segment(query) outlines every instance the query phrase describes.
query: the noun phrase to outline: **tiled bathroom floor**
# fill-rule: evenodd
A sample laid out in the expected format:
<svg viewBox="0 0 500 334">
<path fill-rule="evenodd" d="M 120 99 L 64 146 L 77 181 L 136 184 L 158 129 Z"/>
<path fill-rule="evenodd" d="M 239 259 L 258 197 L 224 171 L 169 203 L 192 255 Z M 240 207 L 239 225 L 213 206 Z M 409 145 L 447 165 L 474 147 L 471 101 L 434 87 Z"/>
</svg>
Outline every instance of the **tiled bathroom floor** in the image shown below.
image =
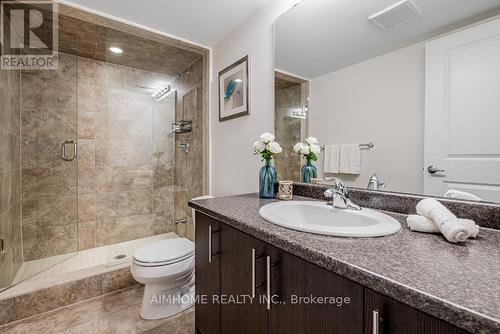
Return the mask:
<svg viewBox="0 0 500 334">
<path fill-rule="evenodd" d="M 33 333 L 42 334 L 77 334 L 81 333 L 88 334 L 119 334 L 123 333 L 132 334 L 146 333 L 151 334 L 194 334 L 194 308 L 190 308 L 182 313 L 171 318 L 153 321 L 142 320 L 139 315 L 140 306 L 142 299 L 143 287 L 138 285 L 127 289 L 63 308 L 35 316 L 0 328 L 0 334 L 29 334 Z"/>
<path fill-rule="evenodd" d="M 147 243 L 158 240 L 179 237 L 174 233 L 168 233 L 145 238 L 138 239 L 96 248 L 85 250 L 70 254 L 55 256 L 23 263 L 16 276 L 14 281 L 18 284 L 7 290 L 0 293 L 0 299 L 14 296 L 41 288 L 94 275 L 128 266 L 130 263 L 134 253 L 138 248 Z M 126 257 L 117 260 L 113 258 L 118 255 L 126 255 Z"/>
</svg>

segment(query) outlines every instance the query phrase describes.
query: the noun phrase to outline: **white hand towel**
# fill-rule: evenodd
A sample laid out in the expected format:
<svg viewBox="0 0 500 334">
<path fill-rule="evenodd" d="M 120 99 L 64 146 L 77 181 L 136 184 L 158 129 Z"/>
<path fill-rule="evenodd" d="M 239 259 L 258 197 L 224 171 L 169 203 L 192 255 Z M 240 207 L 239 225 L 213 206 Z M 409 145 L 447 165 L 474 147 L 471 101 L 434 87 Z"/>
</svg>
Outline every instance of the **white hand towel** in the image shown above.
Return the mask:
<svg viewBox="0 0 500 334">
<path fill-rule="evenodd" d="M 409 215 L 407 218 L 407 223 L 411 231 L 429 233 L 441 233 L 434 221 L 426 217 L 418 215 Z M 467 219 L 458 219 L 458 222 L 466 228 L 470 238 L 476 238 L 479 232 L 479 227 L 474 221 Z"/>
<path fill-rule="evenodd" d="M 458 222 L 458 218 L 440 203 L 436 200 L 429 198 L 421 200 L 417 205 L 416 208 L 417 213 L 428 218 L 433 220 L 441 232 L 449 242 L 455 243 L 460 242 L 464 242 L 469 236 L 466 228 Z"/>
<path fill-rule="evenodd" d="M 449 190 L 445 193 L 444 197 L 449 198 L 461 199 L 465 200 L 478 201 L 482 201 L 482 199 L 474 194 L 462 191 L 454 190 Z"/>
<path fill-rule="evenodd" d="M 359 144 L 350 144 L 346 145 L 341 145 L 340 150 L 340 161 L 339 172 L 345 174 L 360 174 L 360 166 L 361 154 Z"/>
<path fill-rule="evenodd" d="M 419 215 L 409 215 L 407 218 L 407 223 L 410 229 L 410 230 L 415 231 L 427 233 L 440 233 L 440 231 L 436 224 L 430 219 L 426 217 Z"/>
<path fill-rule="evenodd" d="M 325 147 L 324 160 L 324 172 L 327 173 L 339 173 L 339 167 L 340 149 L 340 145 L 326 145 Z"/>
</svg>

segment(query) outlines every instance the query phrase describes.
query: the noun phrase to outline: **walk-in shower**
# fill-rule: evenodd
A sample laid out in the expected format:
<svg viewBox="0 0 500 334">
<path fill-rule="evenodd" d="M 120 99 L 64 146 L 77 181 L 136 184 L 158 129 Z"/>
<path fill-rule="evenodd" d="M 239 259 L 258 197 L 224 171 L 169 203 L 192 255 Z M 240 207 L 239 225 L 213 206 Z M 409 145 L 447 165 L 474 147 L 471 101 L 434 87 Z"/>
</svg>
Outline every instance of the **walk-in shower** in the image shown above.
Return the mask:
<svg viewBox="0 0 500 334">
<path fill-rule="evenodd" d="M 1 117 L 0 134 L 0 236 L 3 251 L 0 255 L 0 290 L 27 280 L 43 280 L 98 265 L 113 266 L 129 259 L 135 249 L 146 242 L 172 236 L 172 232 L 192 238 L 193 232 L 187 200 L 200 195 L 206 190 L 206 117 L 207 61 L 205 52 L 175 40 L 75 10 L 67 10 L 59 15 L 58 70 L 0 70 Z M 183 122 L 190 122 L 189 131 L 172 131 L 173 125 L 182 123 L 181 128 L 187 128 Z"/>
</svg>

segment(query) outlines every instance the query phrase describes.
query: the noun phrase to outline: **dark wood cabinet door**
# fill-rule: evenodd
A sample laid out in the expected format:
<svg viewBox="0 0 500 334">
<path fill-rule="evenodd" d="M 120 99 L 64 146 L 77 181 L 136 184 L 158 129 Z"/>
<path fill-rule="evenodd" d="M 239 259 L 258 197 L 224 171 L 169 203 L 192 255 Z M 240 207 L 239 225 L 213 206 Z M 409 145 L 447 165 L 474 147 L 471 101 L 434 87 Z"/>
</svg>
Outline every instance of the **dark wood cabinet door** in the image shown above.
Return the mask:
<svg viewBox="0 0 500 334">
<path fill-rule="evenodd" d="M 363 287 L 357 284 L 325 270 L 308 262 L 286 253 L 273 250 L 271 254 L 272 260 L 275 264 L 272 268 L 272 291 L 278 295 L 280 304 L 271 304 L 269 324 L 269 332 L 273 334 L 287 333 L 314 334 L 330 333 L 355 334 L 363 334 Z"/>
<path fill-rule="evenodd" d="M 220 334 L 220 305 L 212 298 L 217 298 L 220 294 L 220 230 L 221 224 L 217 221 L 196 211 L 195 244 L 195 267 L 196 283 L 195 287 L 197 297 L 195 323 L 197 334 Z"/>
<path fill-rule="evenodd" d="M 221 296 L 226 299 L 221 303 L 221 334 L 263 334 L 267 333 L 267 312 L 264 304 L 260 303 L 262 298 L 264 282 L 264 243 L 244 233 L 223 224 L 221 228 Z"/>
<path fill-rule="evenodd" d="M 373 327 L 374 317 L 374 312 L 378 312 L 380 318 L 379 329 L 379 334 L 466 334 L 467 332 L 454 326 L 394 300 L 379 294 L 369 289 L 365 289 L 365 334 L 372 334 L 376 332 Z"/>
</svg>

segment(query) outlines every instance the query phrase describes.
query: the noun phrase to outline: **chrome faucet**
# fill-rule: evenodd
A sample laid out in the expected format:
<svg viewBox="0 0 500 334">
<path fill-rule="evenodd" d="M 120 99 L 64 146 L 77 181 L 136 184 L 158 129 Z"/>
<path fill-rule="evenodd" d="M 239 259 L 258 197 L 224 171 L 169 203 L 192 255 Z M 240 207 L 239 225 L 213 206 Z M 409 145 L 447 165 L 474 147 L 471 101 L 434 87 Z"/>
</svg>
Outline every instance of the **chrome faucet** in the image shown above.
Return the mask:
<svg viewBox="0 0 500 334">
<path fill-rule="evenodd" d="M 361 210 L 362 208 L 358 205 L 354 203 L 350 200 L 347 188 L 341 180 L 337 178 L 333 178 L 334 183 L 336 187 L 327 189 L 324 193 L 324 196 L 329 200 L 326 205 L 331 205 L 339 208 L 346 209 Z M 339 207 L 335 205 L 335 199 L 338 197 L 343 201 L 344 205 L 343 207 Z"/>
<path fill-rule="evenodd" d="M 370 178 L 367 188 L 367 189 L 372 190 L 381 190 L 385 188 L 386 186 L 386 184 L 382 182 L 375 172 Z"/>
</svg>

